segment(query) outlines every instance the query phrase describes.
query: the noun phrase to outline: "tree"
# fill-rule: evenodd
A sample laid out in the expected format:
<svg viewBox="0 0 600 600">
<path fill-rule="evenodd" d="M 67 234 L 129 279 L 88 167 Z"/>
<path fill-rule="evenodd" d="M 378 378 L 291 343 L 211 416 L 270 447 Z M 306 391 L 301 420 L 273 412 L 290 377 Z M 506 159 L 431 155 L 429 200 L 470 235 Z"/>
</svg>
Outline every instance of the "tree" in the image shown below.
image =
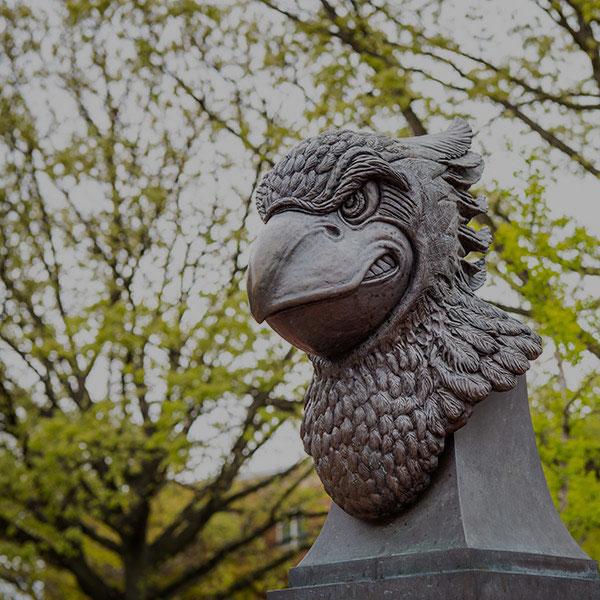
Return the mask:
<svg viewBox="0 0 600 600">
<path fill-rule="evenodd" d="M 514 120 L 525 129 L 535 132 L 549 147 L 558 151 L 588 173 L 600 177 L 600 165 L 596 163 L 599 147 L 594 134 L 600 108 L 600 8 L 595 0 L 533 0 L 506 8 L 498 0 L 453 2 L 406 0 L 402 2 L 337 0 L 317 0 L 303 5 L 303 10 L 288 8 L 292 4 L 274 0 L 259 0 L 263 5 L 287 19 L 300 37 L 294 42 L 288 31 L 270 43 L 291 62 L 290 48 L 309 49 L 313 57 L 327 56 L 313 68 L 318 81 L 324 88 L 317 111 L 333 120 L 341 112 L 346 119 L 367 123 L 380 113 L 401 114 L 412 133 L 418 135 L 427 132 L 427 122 L 434 116 L 466 115 L 476 101 L 493 107 L 494 118 Z M 442 93 L 435 97 L 430 90 Z"/>
<path fill-rule="evenodd" d="M 0 93 L 1 212 L 0 267 L 0 357 L 0 577 L 36 594 L 44 581 L 46 597 L 131 598 L 228 598 L 252 592 L 276 567 L 290 563 L 302 547 L 260 554 L 265 532 L 292 513 L 318 517 L 299 488 L 309 471 L 303 461 L 279 473 L 252 479 L 243 478 L 245 468 L 284 423 L 297 414 L 301 401 L 303 363 L 290 349 L 250 322 L 243 283 L 251 193 L 262 168 L 271 161 L 273 147 L 254 142 L 240 113 L 228 120 L 208 107 L 155 57 L 170 55 L 169 18 L 158 2 L 150 11 L 137 2 L 73 2 L 31 6 L 26 2 L 8 2 L 0 10 L 2 89 Z M 209 79 L 212 68 L 200 60 L 195 65 Z M 237 577 L 222 577 L 224 567 Z"/>
<path fill-rule="evenodd" d="M 504 2 L 385 0 L 242 1 L 70 0 L 66 3 L 12 0 L 0 7 L 3 87 L 0 96 L 2 209 L 0 427 L 2 492 L 0 505 L 1 577 L 25 586 L 38 581 L 89 596 L 107 598 L 253 596 L 253 582 L 277 577 L 293 554 L 281 550 L 258 561 L 246 561 L 249 553 L 262 553 L 261 531 L 296 511 L 319 513 L 298 489 L 304 466 L 258 480 L 241 479 L 245 466 L 298 410 L 307 367 L 297 354 L 249 321 L 242 287 L 248 240 L 257 221 L 249 198 L 261 173 L 297 139 L 331 126 L 370 127 L 393 134 L 424 133 L 456 115 L 476 116 L 488 140 L 505 134 L 525 166 L 513 181 L 486 182 L 491 208 L 487 224 L 497 238 L 489 261 L 492 280 L 515 311 L 544 334 L 549 351 L 532 394 L 535 423 L 549 481 L 567 525 L 592 556 L 600 556 L 594 500 L 598 497 L 600 453 L 597 445 L 599 381 L 592 375 L 600 356 L 597 299 L 591 287 L 600 272 L 597 240 L 569 218 L 557 217 L 545 207 L 545 184 L 568 173 L 597 182 L 600 85 L 598 80 L 599 18 L 596 0 L 535 0 L 519 3 L 516 15 L 507 15 Z M 173 479 L 190 486 L 190 495 L 182 494 Z M 213 463 L 209 473 L 194 467 Z"/>
</svg>

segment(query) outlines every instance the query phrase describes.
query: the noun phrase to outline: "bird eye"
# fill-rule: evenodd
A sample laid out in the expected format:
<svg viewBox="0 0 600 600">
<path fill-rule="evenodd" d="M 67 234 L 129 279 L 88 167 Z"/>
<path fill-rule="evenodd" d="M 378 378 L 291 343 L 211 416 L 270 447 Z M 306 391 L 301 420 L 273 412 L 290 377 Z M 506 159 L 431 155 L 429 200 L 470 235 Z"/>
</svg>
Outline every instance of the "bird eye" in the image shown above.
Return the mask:
<svg viewBox="0 0 600 600">
<path fill-rule="evenodd" d="M 379 200 L 379 186 L 373 181 L 368 181 L 361 189 L 356 191 L 353 195 L 346 199 L 340 208 L 340 214 L 346 221 L 352 224 L 356 224 L 361 222 L 373 214 L 378 206 Z"/>
</svg>

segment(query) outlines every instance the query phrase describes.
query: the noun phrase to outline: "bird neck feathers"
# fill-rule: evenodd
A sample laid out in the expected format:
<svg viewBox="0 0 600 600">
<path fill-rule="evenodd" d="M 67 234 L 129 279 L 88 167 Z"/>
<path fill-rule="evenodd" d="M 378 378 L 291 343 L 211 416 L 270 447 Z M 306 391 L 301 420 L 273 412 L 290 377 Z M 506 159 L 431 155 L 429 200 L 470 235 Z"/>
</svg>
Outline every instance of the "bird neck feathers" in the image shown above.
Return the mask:
<svg viewBox="0 0 600 600">
<path fill-rule="evenodd" d="M 540 339 L 525 326 L 498 309 L 473 295 L 469 287 L 457 276 L 452 284 L 439 281 L 422 295 L 408 314 L 385 328 L 384 332 L 346 357 L 335 361 L 312 356 L 315 374 L 306 395 L 306 407 L 301 432 L 306 452 L 314 458 L 317 470 L 327 491 L 338 505 L 354 516 L 370 519 L 391 515 L 416 499 L 421 491 L 427 487 L 444 446 L 445 437 L 465 424 L 475 405 L 493 390 L 509 390 L 516 384 L 516 377 L 527 370 L 530 361 L 541 353 Z"/>
</svg>

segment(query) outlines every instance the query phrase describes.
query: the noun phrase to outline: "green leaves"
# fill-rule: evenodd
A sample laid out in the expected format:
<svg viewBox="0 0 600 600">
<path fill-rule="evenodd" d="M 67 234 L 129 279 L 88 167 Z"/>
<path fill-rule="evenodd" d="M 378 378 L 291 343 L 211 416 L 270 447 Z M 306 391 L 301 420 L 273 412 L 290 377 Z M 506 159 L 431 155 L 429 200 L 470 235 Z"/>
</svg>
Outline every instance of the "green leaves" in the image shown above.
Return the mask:
<svg viewBox="0 0 600 600">
<path fill-rule="evenodd" d="M 598 413 L 599 381 L 597 375 L 585 378 L 575 389 L 568 388 L 556 377 L 536 390 L 532 400 L 534 423 L 538 440 L 538 447 L 543 461 L 545 474 L 554 499 L 569 530 L 587 552 L 594 556 L 597 551 L 599 540 L 597 533 L 600 526 L 600 512 L 598 508 L 600 497 L 600 488 L 598 468 L 600 464 L 600 426 L 596 417 Z"/>
<path fill-rule="evenodd" d="M 74 588 L 55 573 L 69 571 L 88 596 L 105 599 L 133 579 L 140 599 L 154 571 L 169 575 L 156 578 L 154 597 L 179 574 L 164 566 L 174 559 L 185 561 L 187 547 L 198 542 L 202 552 L 206 523 L 226 509 L 225 498 L 250 459 L 287 419 L 297 416 L 304 380 L 296 375 L 288 348 L 250 320 L 243 284 L 249 237 L 245 227 L 251 215 L 250 197 L 262 169 L 287 131 L 269 116 L 257 96 L 238 91 L 239 106 L 216 94 L 218 73 L 200 48 L 229 9 L 189 2 L 71 1 L 60 7 L 0 12 L 3 89 L 0 95 L 0 216 L 2 220 L 0 263 L 0 490 L 0 542 L 4 553 L 31 558 L 4 574 L 59 585 L 68 596 Z M 182 539 L 167 527 L 152 533 L 170 548 L 140 566 L 135 561 L 150 554 L 149 522 L 155 522 L 154 507 L 178 477 L 197 486 L 200 508 L 170 505 L 169 516 L 191 534 Z M 44 42 L 39 45 L 17 43 L 31 35 Z M 211 551 L 228 542 L 216 536 Z M 221 78 L 221 85 L 232 86 L 233 79 Z M 254 516 L 241 522 L 252 529 Z M 252 27 L 240 37 L 257 35 Z"/>
<path fill-rule="evenodd" d="M 590 307 L 594 307 L 592 282 L 589 278 L 600 274 L 600 256 L 597 239 L 582 227 L 576 226 L 567 218 L 552 216 L 544 200 L 545 186 L 540 172 L 534 169 L 530 172 L 522 198 L 517 198 L 510 192 L 501 196 L 495 209 L 502 216 L 494 234 L 494 242 L 498 257 L 497 262 L 492 262 L 492 270 L 526 301 L 540 333 L 553 339 L 559 345 L 563 356 L 576 364 L 582 357 L 582 351 L 588 350 L 594 353 L 594 347 L 587 342 L 589 332 L 593 337 L 598 324 Z"/>
<path fill-rule="evenodd" d="M 249 318 L 243 284 L 248 245 L 257 224 L 250 197 L 261 173 L 297 139 L 329 127 L 371 128 L 389 133 L 421 132 L 456 114 L 479 116 L 480 144 L 488 138 L 487 122 L 496 122 L 521 151 L 522 131 L 533 132 L 545 149 L 516 181 L 501 181 L 491 192 L 491 222 L 496 241 L 489 263 L 493 280 L 516 300 L 514 306 L 543 336 L 573 381 L 561 385 L 553 364 L 532 393 L 535 424 L 551 487 L 567 524 L 590 553 L 598 556 L 598 382 L 586 378 L 600 356 L 598 302 L 592 287 L 600 268 L 597 239 L 566 216 L 557 217 L 546 205 L 548 170 L 559 178 L 566 161 L 592 178 L 597 172 L 598 43 L 596 1 L 553 2 L 551 7 L 525 3 L 533 13 L 526 23 L 506 21 L 503 2 L 484 3 L 496 23 L 491 39 L 483 3 L 360 3 L 338 2 L 301 6 L 280 2 L 239 2 L 72 0 L 29 7 L 27 1 L 0 8 L 1 91 L 0 96 L 0 363 L 0 554 L 24 560 L 1 573 L 30 583 L 39 578 L 65 598 L 78 594 L 68 558 L 90 566 L 85 581 L 99 579 L 122 591 L 126 574 L 158 594 L 235 541 L 262 528 L 270 516 L 318 502 L 319 490 L 298 489 L 278 504 L 277 492 L 294 486 L 294 472 L 227 505 L 229 497 L 254 487 L 239 476 L 288 419 L 298 417 L 309 370 L 305 360 Z M 285 553 L 268 548 L 259 532 L 250 544 L 230 553 L 178 595 L 248 594 L 230 587 Z M 132 558 L 149 554 L 154 559 L 132 574 Z M 86 595 L 106 599 L 107 591 L 96 584 Z M 561 26 L 561 10 L 577 35 Z"/>
<path fill-rule="evenodd" d="M 522 195 L 514 190 L 499 193 L 496 198 L 494 212 L 498 215 L 491 272 L 518 294 L 527 316 L 534 320 L 537 331 L 547 339 L 555 358 L 545 381 L 532 389 L 532 411 L 539 449 L 549 486 L 558 509 L 574 537 L 591 556 L 597 556 L 600 548 L 598 536 L 599 514 L 596 508 L 600 494 L 600 447 L 598 443 L 600 428 L 599 412 L 600 382 L 593 364 L 600 357 L 598 308 L 594 282 L 600 273 L 599 241 L 582 226 L 577 226 L 568 218 L 554 216 L 545 202 L 546 184 L 534 160 L 530 160 Z M 565 373 L 569 373 L 569 385 Z"/>
</svg>

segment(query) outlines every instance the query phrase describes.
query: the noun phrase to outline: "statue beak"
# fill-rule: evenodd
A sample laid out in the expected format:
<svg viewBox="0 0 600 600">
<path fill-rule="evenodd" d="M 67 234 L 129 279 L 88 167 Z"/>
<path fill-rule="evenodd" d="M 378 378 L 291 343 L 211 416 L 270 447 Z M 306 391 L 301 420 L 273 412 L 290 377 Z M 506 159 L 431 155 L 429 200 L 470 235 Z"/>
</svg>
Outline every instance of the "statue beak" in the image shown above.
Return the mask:
<svg viewBox="0 0 600 600">
<path fill-rule="evenodd" d="M 368 260 L 364 270 L 356 261 L 363 252 L 358 246 L 361 237 L 347 234 L 353 234 L 335 213 L 324 215 L 314 215 L 291 211 L 275 215 L 270 219 L 253 245 L 248 270 L 247 286 L 251 312 L 256 320 L 260 322 L 281 311 L 297 306 L 327 299 L 349 293 L 359 286 L 369 266 Z"/>
<path fill-rule="evenodd" d="M 409 242 L 396 227 L 375 220 L 360 227 L 350 227 L 335 213 L 319 215 L 287 210 L 272 217 L 261 232 L 252 249 L 249 263 L 247 285 L 251 312 L 258 322 L 266 321 L 287 341 L 310 354 L 333 357 L 348 352 L 380 325 L 403 294 L 410 277 L 412 251 Z"/>
</svg>

